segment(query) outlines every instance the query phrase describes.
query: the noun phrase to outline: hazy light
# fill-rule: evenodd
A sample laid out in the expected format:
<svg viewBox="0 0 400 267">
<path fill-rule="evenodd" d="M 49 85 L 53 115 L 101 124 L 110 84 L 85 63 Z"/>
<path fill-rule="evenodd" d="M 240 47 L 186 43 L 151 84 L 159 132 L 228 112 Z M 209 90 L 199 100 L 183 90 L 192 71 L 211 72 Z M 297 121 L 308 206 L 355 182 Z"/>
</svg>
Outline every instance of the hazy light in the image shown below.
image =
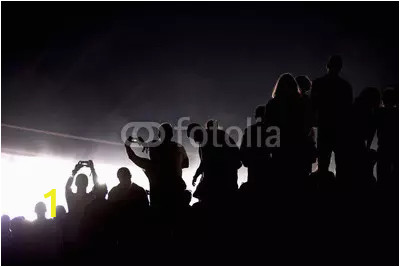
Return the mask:
<svg viewBox="0 0 400 267">
<path fill-rule="evenodd" d="M 63 205 L 68 211 L 65 196 L 65 185 L 71 174 L 71 172 L 78 160 L 46 156 L 27 156 L 5 153 L 1 153 L 1 213 L 6 214 L 13 218 L 17 216 L 23 216 L 29 220 L 33 220 L 37 217 L 34 211 L 34 207 L 37 202 L 42 201 L 47 205 L 47 218 L 50 218 L 50 198 L 44 198 L 44 194 L 56 188 L 56 205 Z M 99 178 L 99 182 L 106 183 L 109 190 L 118 184 L 118 180 L 116 174 L 121 165 L 115 165 L 100 163 L 94 160 L 95 168 Z M 143 171 L 133 164 L 127 166 L 130 170 L 132 174 L 132 181 L 146 189 L 149 190 L 149 182 Z M 190 167 L 183 170 L 183 177 L 187 185 L 187 189 L 193 192 L 195 188 L 192 185 L 192 178 L 199 164 L 198 159 L 193 159 L 190 163 Z M 89 181 L 88 192 L 92 189 L 93 183 L 89 168 L 85 167 L 78 173 L 84 173 L 88 175 Z M 242 167 L 239 171 L 239 185 L 246 180 L 247 173 L 247 169 Z M 193 199 L 191 203 L 195 203 L 198 199 Z M 76 189 L 75 185 L 72 186 L 74 192 Z"/>
<path fill-rule="evenodd" d="M 56 189 L 56 201 L 57 205 L 62 205 L 67 209 L 65 197 L 65 185 L 77 161 L 73 159 L 65 159 L 49 157 L 35 156 L 24 156 L 1 153 L 1 173 L 2 177 L 1 182 L 1 192 L 2 214 L 7 214 L 12 218 L 18 216 L 25 216 L 26 219 L 31 220 L 35 219 L 34 207 L 37 202 L 42 201 L 46 204 L 48 211 L 46 215 L 50 218 L 50 198 L 44 198 L 44 195 L 52 189 Z M 106 183 L 109 190 L 114 186 L 118 184 L 118 180 L 116 176 L 117 171 L 121 166 L 95 163 L 95 167 L 101 183 Z M 143 173 L 139 168 L 135 168 L 128 166 L 132 173 L 132 180 L 146 189 L 148 189 L 148 181 Z M 88 175 L 89 181 L 88 191 L 90 191 L 93 185 L 89 168 L 86 167 L 81 169 L 80 173 L 84 173 Z M 77 190 L 73 184 L 73 191 Z"/>
</svg>

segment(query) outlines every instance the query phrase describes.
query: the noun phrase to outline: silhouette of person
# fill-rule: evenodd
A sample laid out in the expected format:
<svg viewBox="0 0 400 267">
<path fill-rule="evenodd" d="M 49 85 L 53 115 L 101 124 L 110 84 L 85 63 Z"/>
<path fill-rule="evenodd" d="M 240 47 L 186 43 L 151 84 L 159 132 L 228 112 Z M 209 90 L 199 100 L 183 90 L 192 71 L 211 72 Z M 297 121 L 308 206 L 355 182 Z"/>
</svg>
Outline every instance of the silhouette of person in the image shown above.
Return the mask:
<svg viewBox="0 0 400 267">
<path fill-rule="evenodd" d="M 10 223 L 11 221 L 9 216 L 7 215 L 2 215 L 1 220 L 1 231 L 2 245 L 9 245 L 9 243 L 11 240 L 11 236 Z"/>
<path fill-rule="evenodd" d="M 47 210 L 46 206 L 44 202 L 38 202 L 35 206 L 35 212 L 37 216 L 36 220 L 34 221 L 33 222 L 33 226 L 34 234 L 38 236 L 36 237 L 42 238 L 46 233 L 47 237 L 50 233 L 50 231 L 52 231 L 55 229 L 51 229 L 53 224 L 52 225 L 52 220 L 46 218 L 46 214 Z"/>
<path fill-rule="evenodd" d="M 136 184 L 131 181 L 132 176 L 128 168 L 122 166 L 117 172 L 117 176 L 119 180 L 119 184 L 111 189 L 108 196 L 108 200 L 112 203 L 116 203 L 122 201 L 127 201 L 134 202 L 133 205 L 138 206 L 145 207 L 149 205 L 149 204 L 146 192 L 143 188 Z"/>
<path fill-rule="evenodd" d="M 213 125 L 208 124 L 208 129 L 205 129 L 198 124 L 193 123 L 188 126 L 187 133 L 188 137 L 194 140 L 199 146 L 200 165 L 193 179 L 194 186 L 199 175 L 204 174 L 193 195 L 200 200 L 203 204 L 207 205 L 211 202 L 215 203 L 228 201 L 235 193 L 237 189 L 237 170 L 241 167 L 240 154 L 239 148 L 229 135 L 222 129 L 218 129 L 218 125 L 214 122 Z"/>
<path fill-rule="evenodd" d="M 342 60 L 340 56 L 334 55 L 329 60 L 327 64 L 328 73 L 324 76 L 315 80 L 312 85 L 311 94 L 312 107 L 316 115 L 316 124 L 318 128 L 317 137 L 318 161 L 318 172 L 327 173 L 329 169 L 330 161 L 332 152 L 335 152 L 336 174 L 338 178 L 343 174 L 347 173 L 346 157 L 347 149 L 347 142 L 348 138 L 346 129 L 349 127 L 349 119 L 351 112 L 353 97 L 352 87 L 348 82 L 340 77 L 339 74 L 342 68 Z"/>
<path fill-rule="evenodd" d="M 77 192 L 73 193 L 71 188 L 74 178 L 74 177 L 79 170 L 86 165 L 80 161 L 75 167 L 75 168 L 72 172 L 72 176 L 68 180 L 66 184 L 65 194 L 69 211 L 72 215 L 83 216 L 84 210 L 86 206 L 95 198 L 92 192 L 87 193 L 88 181 L 88 177 L 84 174 L 78 174 L 75 180 L 75 184 L 77 188 Z M 93 178 L 93 184 L 96 185 L 97 183 L 97 175 L 94 166 L 93 161 L 89 160 L 87 165 L 91 170 L 91 174 Z"/>
<path fill-rule="evenodd" d="M 146 191 L 141 187 L 130 180 L 132 176 L 128 168 L 124 167 L 118 168 L 117 176 L 120 183 L 109 191 L 108 200 L 110 204 L 111 228 L 109 231 L 110 238 L 117 241 L 119 249 L 124 248 L 128 249 L 134 246 L 136 250 L 139 249 L 135 246 L 144 240 L 148 228 L 147 221 L 147 209 L 149 206 L 149 202 Z"/>
<path fill-rule="evenodd" d="M 45 214 L 46 214 L 47 210 L 46 206 L 44 202 L 38 202 L 35 206 L 35 212 L 37 216 L 37 218 L 35 222 L 39 222 L 39 223 L 47 221 Z"/>
<path fill-rule="evenodd" d="M 56 208 L 56 215 L 53 219 L 55 226 L 55 238 L 57 243 L 56 247 L 59 259 L 62 259 L 64 251 L 64 243 L 63 245 L 64 238 L 67 219 L 67 215 L 65 207 L 61 205 L 57 205 Z"/>
<path fill-rule="evenodd" d="M 305 156 L 308 161 L 306 163 L 307 172 L 310 174 L 312 170 L 312 164 L 316 161 L 317 155 L 315 140 L 315 132 L 313 128 L 315 123 L 315 119 L 312 110 L 312 105 L 310 93 L 311 91 L 312 83 L 308 76 L 302 75 L 304 76 L 297 76 L 296 81 L 299 87 L 302 101 L 304 106 L 305 126 L 308 133 L 307 143 L 307 148 L 305 152 Z"/>
<path fill-rule="evenodd" d="M 397 100 L 398 96 L 393 88 L 387 88 L 383 93 L 382 97 L 383 105 L 378 111 L 377 126 L 378 151 L 377 174 L 377 181 L 384 189 L 395 190 L 398 188 L 398 138 L 399 134 L 398 129 L 399 113 Z"/>
<path fill-rule="evenodd" d="M 96 256 L 100 252 L 106 253 L 111 244 L 110 231 L 110 209 L 109 202 L 105 198 L 108 192 L 106 184 L 98 184 L 94 186 L 93 191 L 92 191 L 95 197 L 86 207 L 80 226 L 80 236 L 81 242 L 86 250 L 85 258 L 86 258 L 93 262 L 93 256 Z M 97 260 L 104 263 L 104 259 Z"/>
<path fill-rule="evenodd" d="M 310 95 L 312 84 L 311 80 L 307 77 L 309 76 L 298 76 L 296 77 L 296 81 L 300 90 L 301 99 L 302 99 L 304 103 L 303 103 L 305 110 L 305 117 L 306 129 L 310 128 L 314 125 L 315 121 L 312 112 L 312 110 L 311 95 Z"/>
<path fill-rule="evenodd" d="M 380 105 L 381 99 L 379 90 L 374 87 L 366 87 L 355 100 L 353 107 L 352 136 L 353 138 L 352 143 L 352 147 L 355 154 L 354 156 L 355 160 L 353 163 L 355 172 L 358 175 L 352 175 L 349 181 L 353 183 L 352 186 L 360 187 L 360 186 L 372 184 L 375 180 L 373 176 L 373 168 L 375 161 L 376 163 L 375 151 L 371 150 L 371 145 L 377 129 L 377 111 Z"/>
<path fill-rule="evenodd" d="M 69 214 L 70 215 L 66 218 L 64 232 L 63 232 L 65 257 L 69 261 L 73 262 L 79 254 L 80 243 L 81 239 L 79 237 L 81 220 L 84 214 L 86 206 L 96 197 L 91 190 L 88 194 L 87 190 L 88 184 L 88 177 L 84 174 L 81 173 L 76 176 L 75 180 L 75 184 L 77 188 L 77 192 L 73 193 L 71 187 L 75 176 L 80 169 L 85 166 L 90 167 L 94 186 L 98 184 L 97 177 L 93 162 L 91 160 L 87 162 L 78 161 L 71 175 L 66 184 L 65 192 Z"/>
<path fill-rule="evenodd" d="M 206 143 L 209 138 L 210 133 L 215 134 L 219 133 L 221 131 L 217 131 L 218 129 L 218 121 L 213 119 L 211 119 L 207 121 L 205 125 L 207 130 L 203 133 L 208 136 L 204 140 L 200 131 L 198 135 L 196 132 L 194 137 L 193 135 L 193 139 L 199 144 L 203 142 L 203 139 Z M 204 174 L 204 170 L 205 164 L 201 161 L 200 160 L 200 164 L 195 173 L 193 177 L 192 184 L 194 187 L 196 184 L 196 182 L 199 176 Z M 200 125 L 196 123 L 191 123 L 193 124 L 189 125 L 190 129 L 199 128 L 201 132 L 202 128 Z M 199 149 L 199 153 L 200 159 L 202 158 L 201 153 L 201 146 Z M 190 139 L 190 133 L 188 130 L 188 136 Z M 213 134 L 212 137 L 216 137 Z M 230 139 L 230 141 L 235 142 Z"/>
<path fill-rule="evenodd" d="M 301 96 L 306 97 L 310 97 L 310 92 L 312 84 L 311 80 L 307 77 L 309 76 L 302 75 L 296 77 L 296 81 L 299 87 Z"/>
<path fill-rule="evenodd" d="M 95 197 L 86 207 L 85 210 L 85 215 L 90 215 L 93 213 L 100 213 L 105 212 L 107 208 L 108 204 L 106 199 L 105 199 L 108 192 L 108 190 L 106 184 L 98 184 L 94 186 L 93 191 L 92 191 Z M 100 217 L 104 215 L 100 214 Z"/>
<path fill-rule="evenodd" d="M 45 263 L 55 259 L 57 255 L 56 253 L 58 248 L 57 249 L 56 231 L 54 221 L 46 218 L 46 214 L 47 210 L 46 206 L 44 202 L 38 202 L 35 206 L 35 212 L 37 216 L 36 220 L 34 220 L 30 228 L 29 236 L 31 240 L 29 244 L 33 246 L 30 250 L 32 253 L 32 260 L 36 263 Z"/>
<path fill-rule="evenodd" d="M 203 176 L 205 167 L 205 161 L 203 161 L 202 153 L 203 149 L 204 142 L 206 142 L 206 138 L 205 137 L 207 134 L 204 129 L 200 124 L 195 123 L 191 123 L 188 127 L 187 132 L 187 136 L 192 139 L 193 139 L 195 143 L 199 144 L 203 144 L 199 146 L 199 152 L 200 164 L 195 173 L 193 177 L 192 184 L 194 187 L 196 184 L 196 182 L 199 176 Z M 205 125 L 210 129 L 211 125 Z"/>
<path fill-rule="evenodd" d="M 27 227 L 27 222 L 23 216 L 20 216 L 13 218 L 10 223 L 10 227 L 12 235 L 13 240 L 16 240 L 25 236 L 26 234 Z"/>
<path fill-rule="evenodd" d="M 18 265 L 27 264 L 27 262 L 30 262 L 30 258 L 32 255 L 28 252 L 30 248 L 30 243 L 32 242 L 32 238 L 30 232 L 30 224 L 23 216 L 19 216 L 12 219 L 10 223 L 11 234 L 12 238 L 12 245 L 10 259 L 12 263 Z"/>
<path fill-rule="evenodd" d="M 305 108 L 295 79 L 291 74 L 285 73 L 280 76 L 277 81 L 273 91 L 272 97 L 266 105 L 265 120 L 267 127 L 277 127 L 279 130 L 280 141 L 278 146 L 270 148 L 272 157 L 271 162 L 272 170 L 271 170 L 273 178 L 269 180 L 272 186 L 271 189 L 277 186 L 282 186 L 295 188 L 302 183 L 307 173 L 305 169 L 305 158 L 303 154 L 306 148 L 308 132 L 305 122 Z"/>
<path fill-rule="evenodd" d="M 56 208 L 56 217 L 54 218 L 56 221 L 59 220 L 61 221 L 64 220 L 67 215 L 65 207 L 62 205 L 57 205 Z"/>
<path fill-rule="evenodd" d="M 150 200 L 151 206 L 156 207 L 169 208 L 183 205 L 184 192 L 187 186 L 186 185 L 182 178 L 182 169 L 189 167 L 189 161 L 185 150 L 182 145 L 172 141 L 173 135 L 173 130 L 171 125 L 167 123 L 163 123 L 159 128 L 159 141 L 158 146 L 149 147 L 149 159 L 137 156 L 130 146 L 131 138 L 129 138 L 125 144 L 127 155 L 135 164 L 143 169 L 149 179 L 150 187 Z"/>
<path fill-rule="evenodd" d="M 0 262 L 4 265 L 9 265 L 11 264 L 13 259 L 11 258 L 12 254 L 12 236 L 10 227 L 11 225 L 11 221 L 9 216 L 7 215 L 2 215 L 1 220 L 1 248 L 2 262 Z"/>
<path fill-rule="evenodd" d="M 240 148 L 241 156 L 241 160 L 244 166 L 248 168 L 248 185 L 261 185 L 266 182 L 266 175 L 270 159 L 270 155 L 266 143 L 267 131 L 266 126 L 264 121 L 265 117 L 265 105 L 261 105 L 256 107 L 255 114 L 255 118 L 256 122 L 252 125 L 245 129 Z"/>
</svg>

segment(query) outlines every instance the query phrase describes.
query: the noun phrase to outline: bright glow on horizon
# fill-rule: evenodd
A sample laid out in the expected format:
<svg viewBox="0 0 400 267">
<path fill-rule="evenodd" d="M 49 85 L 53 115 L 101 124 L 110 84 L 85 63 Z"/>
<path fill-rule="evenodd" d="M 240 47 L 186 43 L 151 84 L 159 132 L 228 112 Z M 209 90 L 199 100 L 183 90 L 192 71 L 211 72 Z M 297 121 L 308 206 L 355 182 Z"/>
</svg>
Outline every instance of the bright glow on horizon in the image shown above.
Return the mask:
<svg viewBox="0 0 400 267">
<path fill-rule="evenodd" d="M 65 195 L 65 185 L 73 169 L 79 160 L 47 156 L 29 156 L 5 153 L 1 153 L 1 215 L 5 214 L 9 215 L 11 219 L 18 216 L 23 216 L 28 220 L 33 221 L 36 217 L 34 210 L 35 204 L 40 201 L 44 202 L 47 207 L 46 217 L 50 219 L 50 198 L 44 198 L 44 194 L 48 193 L 51 189 L 56 189 L 56 205 L 63 205 L 68 210 Z M 118 180 L 116 176 L 117 170 L 124 165 L 115 165 L 102 163 L 94 160 L 95 167 L 98 177 L 100 183 L 106 183 L 109 190 L 118 184 Z M 125 166 L 129 168 L 132 174 L 132 181 L 141 186 L 145 189 L 149 191 L 149 183 L 147 178 L 143 171 L 132 163 L 132 164 Z M 198 159 L 191 160 L 189 169 L 183 169 L 183 178 L 187 186 L 187 189 L 193 192 L 195 188 L 192 185 L 192 178 L 195 171 L 199 164 Z M 92 189 L 93 183 L 89 168 L 84 167 L 78 172 L 88 174 L 89 183 L 88 188 L 88 192 Z M 238 185 L 244 182 L 247 175 L 247 169 L 243 167 L 238 171 L 239 177 Z M 74 184 L 72 188 L 75 193 L 76 189 Z M 192 204 L 198 200 L 193 198 Z"/>
<path fill-rule="evenodd" d="M 1 156 L 1 206 L 1 213 L 6 214 L 13 218 L 17 216 L 23 216 L 29 220 L 33 220 L 37 217 L 34 211 L 34 207 L 37 202 L 42 201 L 46 204 L 47 208 L 46 216 L 50 219 L 50 198 L 44 198 L 44 195 L 52 189 L 56 189 L 56 205 L 62 205 L 68 210 L 65 197 L 65 185 L 71 174 L 71 172 L 78 160 L 52 157 L 34 156 L 25 156 L 2 153 Z M 117 171 L 121 166 L 107 164 L 95 163 L 95 168 L 99 178 L 99 182 L 106 183 L 109 190 L 118 184 L 118 180 L 116 176 Z M 142 171 L 134 166 L 127 166 L 130 170 L 132 174 L 132 181 L 146 189 L 149 188 L 148 180 Z M 92 189 L 93 183 L 89 168 L 84 167 L 78 172 L 88 174 L 89 183 L 88 192 Z M 73 191 L 77 190 L 75 185 L 72 185 Z"/>
</svg>

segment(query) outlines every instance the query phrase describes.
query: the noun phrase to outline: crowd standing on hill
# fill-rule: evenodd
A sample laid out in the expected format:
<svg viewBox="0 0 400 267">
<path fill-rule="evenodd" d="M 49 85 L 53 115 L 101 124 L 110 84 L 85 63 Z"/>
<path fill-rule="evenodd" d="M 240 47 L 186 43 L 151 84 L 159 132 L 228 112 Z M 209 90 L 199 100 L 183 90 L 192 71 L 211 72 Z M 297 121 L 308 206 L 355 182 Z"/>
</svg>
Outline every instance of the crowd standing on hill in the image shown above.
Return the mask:
<svg viewBox="0 0 400 267">
<path fill-rule="evenodd" d="M 354 100 L 351 84 L 339 76 L 342 66 L 341 56 L 332 56 L 327 65 L 327 74 L 313 81 L 306 76 L 295 77 L 288 73 L 282 74 L 275 83 L 271 100 L 255 109 L 255 123 L 245 129 L 241 144 L 237 145 L 214 119 L 203 125 L 191 122 L 186 135 L 198 144 L 200 163 L 193 178 L 194 192 L 188 191 L 182 177 L 182 169 L 189 167 L 189 160 L 182 145 L 173 141 L 173 127 L 167 123 L 161 124 L 159 145 L 153 146 L 142 143 L 148 153 L 147 157 L 140 157 L 130 145 L 134 140 L 131 136 L 125 143 L 126 154 L 133 163 L 143 169 L 150 182 L 150 193 L 131 181 L 132 175 L 127 167 L 121 167 L 116 174 L 119 184 L 108 191 L 107 185 L 99 184 L 93 161 L 78 162 L 68 180 L 65 189 L 68 211 L 62 206 L 57 206 L 55 219 L 46 219 L 46 205 L 41 201 L 34 206 L 38 218 L 31 223 L 22 217 L 10 219 L 6 214 L 1 217 L 2 244 L 2 264 L 9 265 L 157 265 L 179 264 L 270 265 L 375 265 L 398 264 L 398 93 L 397 88 L 387 88 L 382 91 L 374 87 L 365 88 Z M 238 170 L 243 164 L 248 170 L 248 180 L 238 188 Z M 88 177 L 78 171 L 83 167 L 90 168 L 94 186 L 88 193 Z M 269 129 L 279 130 L 279 138 L 270 143 L 273 134 Z M 335 159 L 335 173 L 328 171 L 333 154 Z M 373 137 L 377 135 L 378 147 L 376 151 L 371 148 Z M 200 200 L 190 207 L 192 196 Z M 312 165 L 317 162 L 319 168 L 312 173 Z M 75 194 L 71 188 L 74 181 L 77 189 Z"/>
</svg>

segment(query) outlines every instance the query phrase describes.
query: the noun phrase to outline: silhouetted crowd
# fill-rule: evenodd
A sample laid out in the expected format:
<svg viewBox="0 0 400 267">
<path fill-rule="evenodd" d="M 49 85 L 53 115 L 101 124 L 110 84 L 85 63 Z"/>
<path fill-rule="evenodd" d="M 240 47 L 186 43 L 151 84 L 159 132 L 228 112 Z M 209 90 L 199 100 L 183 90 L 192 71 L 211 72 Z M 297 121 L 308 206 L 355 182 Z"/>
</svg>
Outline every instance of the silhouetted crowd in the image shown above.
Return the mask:
<svg viewBox="0 0 400 267">
<path fill-rule="evenodd" d="M 57 206 L 55 219 L 46 219 L 46 206 L 42 201 L 35 205 L 36 220 L 30 223 L 22 217 L 10 218 L 6 215 L 1 216 L 2 264 L 13 265 L 260 265 L 398 265 L 399 242 L 398 185 L 398 88 L 387 88 L 381 91 L 374 87 L 365 88 L 354 100 L 351 84 L 339 76 L 342 66 L 342 58 L 332 55 L 327 65 L 327 74 L 311 82 L 307 76 L 294 77 L 288 73 L 282 74 L 277 81 L 271 98 L 266 105 L 258 106 L 255 111 L 255 123 L 245 130 L 239 147 L 214 119 L 204 125 L 193 123 L 188 126 L 187 136 L 198 145 L 200 164 L 193 178 L 193 185 L 198 184 L 192 196 L 200 200 L 191 206 L 192 195 L 182 178 L 182 169 L 189 167 L 189 160 L 182 145 L 173 141 L 173 127 L 166 122 L 160 126 L 163 133 L 157 146 L 129 137 L 125 144 L 127 156 L 136 165 L 142 168 L 149 180 L 150 193 L 131 181 L 129 168 L 121 167 L 116 175 L 120 183 L 109 191 L 105 184 L 100 184 L 92 161 L 78 163 L 67 182 L 65 192 L 69 212 L 62 206 Z M 238 187 L 238 169 L 244 165 L 248 169 L 247 182 Z M 88 192 L 88 177 L 83 173 L 77 174 L 82 167 L 90 168 L 94 187 Z M 141 157 L 130 145 L 136 141 L 148 157 Z M 377 135 L 377 150 L 370 148 Z M 329 169 L 334 154 L 334 173 Z M 77 189 L 75 193 L 70 189 L 74 181 Z M 318 169 L 314 172 L 312 166 L 318 162 Z"/>
</svg>

